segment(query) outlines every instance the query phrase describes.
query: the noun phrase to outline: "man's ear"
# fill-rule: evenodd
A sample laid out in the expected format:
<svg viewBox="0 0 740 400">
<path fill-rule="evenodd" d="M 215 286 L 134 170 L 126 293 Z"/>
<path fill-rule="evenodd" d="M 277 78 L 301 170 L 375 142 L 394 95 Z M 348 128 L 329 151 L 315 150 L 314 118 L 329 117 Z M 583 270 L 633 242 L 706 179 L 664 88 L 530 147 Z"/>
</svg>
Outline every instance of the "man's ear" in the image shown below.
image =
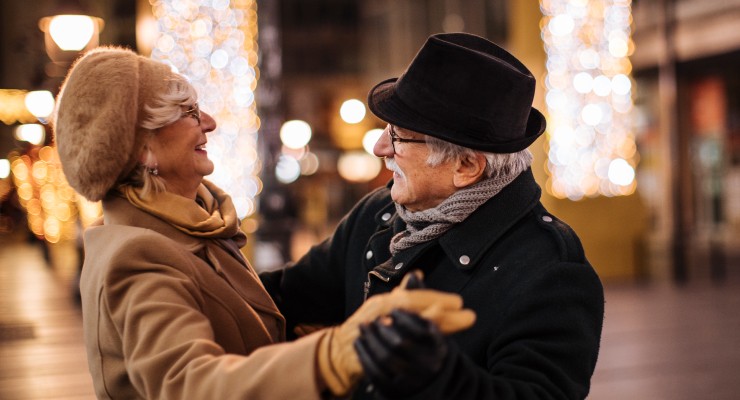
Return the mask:
<svg viewBox="0 0 740 400">
<path fill-rule="evenodd" d="M 478 182 L 483 178 L 487 162 L 484 155 L 480 153 L 476 153 L 471 156 L 465 157 L 458 160 L 456 164 L 456 169 L 453 178 L 453 184 L 458 188 L 463 188 Z"/>
</svg>

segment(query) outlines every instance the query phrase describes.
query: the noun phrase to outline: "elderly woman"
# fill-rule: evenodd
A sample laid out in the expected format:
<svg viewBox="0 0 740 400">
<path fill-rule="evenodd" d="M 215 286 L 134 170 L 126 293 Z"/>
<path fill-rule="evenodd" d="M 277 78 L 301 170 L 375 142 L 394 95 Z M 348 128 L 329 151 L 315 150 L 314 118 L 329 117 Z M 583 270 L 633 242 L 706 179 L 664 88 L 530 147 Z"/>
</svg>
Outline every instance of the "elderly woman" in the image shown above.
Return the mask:
<svg viewBox="0 0 740 400">
<path fill-rule="evenodd" d="M 102 398 L 237 399 L 308 399 L 347 393 L 363 373 L 352 346 L 360 324 L 370 322 L 399 308 L 422 315 L 448 333 L 470 327 L 475 316 L 463 307 L 459 296 L 426 290 L 398 290 L 367 302 L 343 324 L 307 335 L 294 342 L 285 343 L 285 321 L 239 249 L 245 242 L 230 196 L 203 178 L 215 168 L 206 153 L 207 133 L 217 128 L 213 118 L 199 109 L 193 86 L 165 65 L 120 48 L 100 48 L 85 54 L 71 69 L 60 92 L 54 125 L 61 162 L 70 185 L 90 201 L 102 200 L 104 218 L 85 232 L 85 256 L 81 285 L 86 350 L 97 397 Z"/>
</svg>

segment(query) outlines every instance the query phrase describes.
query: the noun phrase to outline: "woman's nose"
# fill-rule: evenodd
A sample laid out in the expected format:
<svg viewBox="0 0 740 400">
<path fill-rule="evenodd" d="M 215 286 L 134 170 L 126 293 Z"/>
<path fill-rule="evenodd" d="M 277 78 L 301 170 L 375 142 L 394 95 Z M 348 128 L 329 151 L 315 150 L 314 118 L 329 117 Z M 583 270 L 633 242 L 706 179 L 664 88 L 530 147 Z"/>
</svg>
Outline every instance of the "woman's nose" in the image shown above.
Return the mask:
<svg viewBox="0 0 740 400">
<path fill-rule="evenodd" d="M 202 111 L 201 112 L 201 126 L 204 132 L 210 132 L 216 129 L 217 125 L 217 124 L 214 118 L 209 114 Z"/>
<path fill-rule="evenodd" d="M 391 157 L 394 153 L 390 136 L 388 133 L 389 126 L 387 126 L 377 141 L 373 148 L 373 153 L 378 157 Z"/>
</svg>

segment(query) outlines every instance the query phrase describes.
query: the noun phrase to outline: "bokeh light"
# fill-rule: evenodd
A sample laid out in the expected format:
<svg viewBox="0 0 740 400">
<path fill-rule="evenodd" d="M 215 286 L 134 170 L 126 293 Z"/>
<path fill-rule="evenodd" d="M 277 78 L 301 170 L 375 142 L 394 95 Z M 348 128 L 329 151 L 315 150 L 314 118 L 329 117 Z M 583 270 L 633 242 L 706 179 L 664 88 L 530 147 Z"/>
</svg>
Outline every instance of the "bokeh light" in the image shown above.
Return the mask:
<svg viewBox="0 0 740 400">
<path fill-rule="evenodd" d="M 0 159 L 0 179 L 4 179 L 8 177 L 10 173 L 10 163 L 8 159 Z"/>
<path fill-rule="evenodd" d="M 30 113 L 40 119 L 44 119 L 48 117 L 52 114 L 55 105 L 55 101 L 52 93 L 46 90 L 42 90 L 38 91 L 32 91 L 27 93 L 25 97 L 25 104 Z"/>
<path fill-rule="evenodd" d="M 373 150 L 375 145 L 385 130 L 381 129 L 373 129 L 366 132 L 364 136 L 362 141 L 363 147 L 368 154 L 374 155 Z"/>
<path fill-rule="evenodd" d="M 82 15 L 59 15 L 52 18 L 49 24 L 49 33 L 54 41 L 62 50 L 69 51 L 78 51 L 83 49 L 91 40 L 95 31 L 95 22 L 91 17 Z"/>
<path fill-rule="evenodd" d="M 628 195 L 634 192 L 636 185 L 634 177 L 637 157 L 631 115 L 633 107 L 632 95 L 633 85 L 629 76 L 631 65 L 628 58 L 632 51 L 631 30 L 631 0 L 588 1 L 584 0 L 540 0 L 543 16 L 542 33 L 547 54 L 547 69 L 545 102 L 548 110 L 548 175 L 547 190 L 556 197 L 577 200 L 584 197 Z"/>
<path fill-rule="evenodd" d="M 341 154 L 338 160 L 337 168 L 341 177 L 350 182 L 367 182 L 374 178 L 380 173 L 382 166 L 382 162 L 378 157 L 372 156 L 363 151 L 352 151 Z"/>
<path fill-rule="evenodd" d="M 360 100 L 354 99 L 344 101 L 340 108 L 340 115 L 342 119 L 346 122 L 350 124 L 355 124 L 361 122 L 364 118 L 366 114 L 366 109 L 364 104 Z"/>
<path fill-rule="evenodd" d="M 292 149 L 300 149 L 307 145 L 312 136 L 312 130 L 309 124 L 301 120 L 289 120 L 282 124 L 280 131 L 280 139 L 285 146 Z"/>
<path fill-rule="evenodd" d="M 301 167 L 299 162 L 295 158 L 283 155 L 282 154 L 279 158 L 275 168 L 275 174 L 277 178 L 280 182 L 288 184 L 293 182 L 298 179 L 301 174 Z"/>
<path fill-rule="evenodd" d="M 78 222 L 84 227 L 88 226 L 101 215 L 101 207 L 100 202 L 92 203 L 77 195 L 67 182 L 61 168 L 61 164 L 56 149 L 49 146 L 45 146 L 30 154 L 20 155 L 16 153 L 12 154 L 9 160 L 12 177 L 19 203 L 26 211 L 28 226 L 35 236 L 50 243 L 55 243 L 65 240 L 74 240 L 80 232 Z"/>
<path fill-rule="evenodd" d="M 23 124 L 16 127 L 15 132 L 15 136 L 16 140 L 28 142 L 32 144 L 37 145 L 41 144 L 45 139 L 45 129 L 43 125 L 39 124 Z"/>
<path fill-rule="evenodd" d="M 257 138 L 260 125 L 260 120 L 257 114 L 254 94 L 259 74 L 257 67 L 257 6 L 254 0 L 227 1 L 223 0 L 150 0 L 158 32 L 151 58 L 167 63 L 190 80 L 199 95 L 199 103 L 202 109 L 212 115 L 218 124 L 218 128 L 209 135 L 209 155 L 215 166 L 213 174 L 207 177 L 231 195 L 240 218 L 246 217 L 255 212 L 254 189 L 261 166 L 257 151 Z M 262 188 L 261 182 L 255 187 Z"/>
</svg>

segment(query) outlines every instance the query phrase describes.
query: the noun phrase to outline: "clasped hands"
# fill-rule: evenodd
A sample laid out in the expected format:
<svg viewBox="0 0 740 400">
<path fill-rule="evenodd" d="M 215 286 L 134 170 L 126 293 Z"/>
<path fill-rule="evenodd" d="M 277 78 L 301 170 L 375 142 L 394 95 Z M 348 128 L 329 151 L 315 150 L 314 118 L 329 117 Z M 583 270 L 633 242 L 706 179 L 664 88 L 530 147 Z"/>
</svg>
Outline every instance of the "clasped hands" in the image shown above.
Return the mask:
<svg viewBox="0 0 740 400">
<path fill-rule="evenodd" d="M 391 392 L 400 384 L 407 390 L 412 390 L 427 383 L 441 367 L 448 350 L 443 335 L 457 332 L 469 328 L 476 321 L 473 310 L 464 309 L 460 295 L 421 288 L 420 272 L 415 271 L 407 275 L 399 286 L 389 293 L 372 296 L 352 315 L 343 324 L 329 329 L 319 343 L 317 357 L 319 372 L 328 389 L 337 397 L 348 394 L 363 374 L 363 367 L 369 378 L 383 390 Z"/>
</svg>

